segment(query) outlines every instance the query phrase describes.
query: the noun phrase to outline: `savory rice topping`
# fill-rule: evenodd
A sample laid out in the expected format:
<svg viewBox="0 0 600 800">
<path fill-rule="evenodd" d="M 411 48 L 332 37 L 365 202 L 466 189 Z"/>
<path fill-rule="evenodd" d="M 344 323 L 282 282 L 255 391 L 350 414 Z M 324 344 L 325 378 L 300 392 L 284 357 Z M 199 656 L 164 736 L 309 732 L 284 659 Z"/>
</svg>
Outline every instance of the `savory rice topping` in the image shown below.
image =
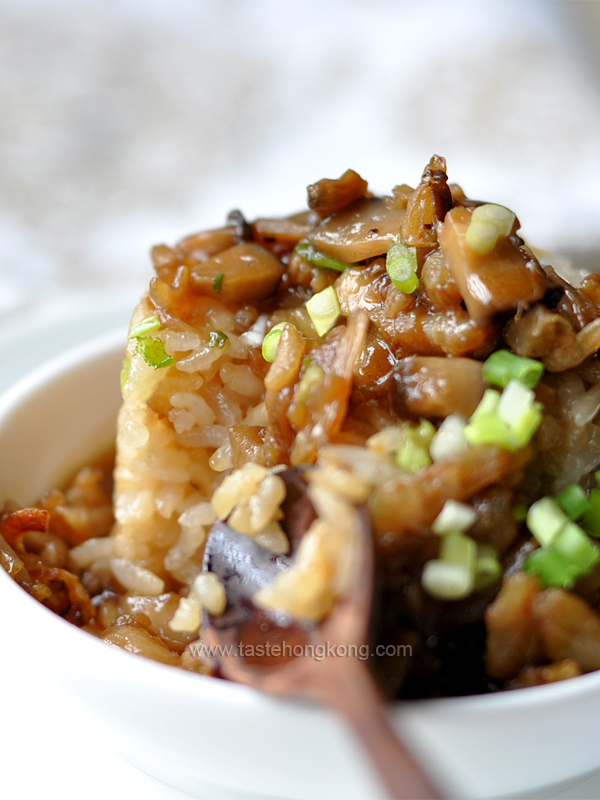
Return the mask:
<svg viewBox="0 0 600 800">
<path fill-rule="evenodd" d="M 156 276 L 133 314 L 122 375 L 123 404 L 118 424 L 113 523 L 104 472 L 83 471 L 65 492 L 51 492 L 32 510 L 7 506 L 0 525 L 1 564 L 35 597 L 113 645 L 194 670 L 214 672 L 216 666 L 193 653 L 202 636 L 202 616 L 227 613 L 227 587 L 203 567 L 203 548 L 217 520 L 289 564 L 252 599 L 267 617 L 306 625 L 324 620 L 356 575 L 359 528 L 367 518 L 377 551 L 373 631 L 376 643 L 411 642 L 411 660 L 381 657 L 373 667 L 389 695 L 420 696 L 473 693 L 561 680 L 600 667 L 600 402 L 600 275 L 588 275 L 575 287 L 523 242 L 516 214 L 501 205 L 468 199 L 458 185 L 448 183 L 444 158 L 433 156 L 416 188 L 398 184 L 386 197 L 376 197 L 352 169 L 336 180 L 325 179 L 308 187 L 309 210 L 283 218 L 248 221 L 233 211 L 223 228 L 191 235 L 173 247 L 158 245 L 152 253 Z M 300 542 L 289 534 L 285 469 L 293 467 L 301 475 L 313 513 Z"/>
</svg>

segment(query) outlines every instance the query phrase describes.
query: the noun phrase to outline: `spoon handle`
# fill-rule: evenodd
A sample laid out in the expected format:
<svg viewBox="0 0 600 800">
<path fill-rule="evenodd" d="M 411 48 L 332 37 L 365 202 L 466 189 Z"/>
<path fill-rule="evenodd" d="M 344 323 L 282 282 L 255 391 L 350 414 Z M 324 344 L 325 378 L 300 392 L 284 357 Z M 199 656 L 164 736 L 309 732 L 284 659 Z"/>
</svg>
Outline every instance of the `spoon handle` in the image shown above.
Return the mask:
<svg viewBox="0 0 600 800">
<path fill-rule="evenodd" d="M 356 659 L 346 659 L 341 669 L 339 662 L 335 671 L 328 682 L 326 699 L 345 719 L 354 732 L 369 757 L 389 800 L 440 800 L 442 796 L 434 787 L 421 768 L 399 739 L 390 722 L 386 706 L 364 662 Z"/>
</svg>

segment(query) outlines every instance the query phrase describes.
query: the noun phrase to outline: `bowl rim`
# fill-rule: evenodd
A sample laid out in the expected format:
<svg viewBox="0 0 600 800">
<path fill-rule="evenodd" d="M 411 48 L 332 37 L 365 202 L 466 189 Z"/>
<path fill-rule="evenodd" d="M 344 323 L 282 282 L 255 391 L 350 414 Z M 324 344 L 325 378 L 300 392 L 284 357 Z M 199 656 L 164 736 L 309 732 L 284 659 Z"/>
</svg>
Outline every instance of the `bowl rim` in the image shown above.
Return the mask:
<svg viewBox="0 0 600 800">
<path fill-rule="evenodd" d="M 31 596 L 1 568 L 0 581 L 11 583 L 15 602 L 32 603 L 46 620 L 67 635 L 81 637 L 85 647 L 100 648 L 103 657 L 122 659 L 138 672 L 140 678 L 145 677 L 162 681 L 164 677 L 170 676 L 165 686 L 176 692 L 185 689 L 185 693 L 205 697 L 207 693 L 217 700 L 240 701 L 245 704 L 281 702 L 320 708 L 316 703 L 267 694 L 252 687 L 166 665 L 131 653 L 115 646 L 108 647 L 105 642 L 60 617 Z M 486 694 L 402 700 L 393 701 L 389 706 L 394 717 L 402 716 L 402 708 L 449 711 L 454 712 L 461 710 L 470 713 L 524 710 L 555 704 L 561 705 L 597 692 L 600 688 L 600 669 L 577 677 L 544 685 L 495 692 Z M 0 431 L 8 424 L 22 402 L 32 397 L 47 384 L 67 377 L 84 364 L 95 359 L 124 355 L 125 347 L 122 329 L 115 329 L 66 351 L 28 373 L 0 395 Z"/>
</svg>

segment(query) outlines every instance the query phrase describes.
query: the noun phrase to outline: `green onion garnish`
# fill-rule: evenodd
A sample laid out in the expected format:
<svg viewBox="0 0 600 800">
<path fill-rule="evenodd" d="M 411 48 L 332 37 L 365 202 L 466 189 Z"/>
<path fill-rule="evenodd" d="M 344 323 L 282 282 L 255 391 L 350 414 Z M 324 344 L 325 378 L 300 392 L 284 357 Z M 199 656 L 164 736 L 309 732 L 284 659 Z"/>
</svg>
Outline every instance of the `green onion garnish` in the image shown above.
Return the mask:
<svg viewBox="0 0 600 800">
<path fill-rule="evenodd" d="M 414 474 L 433 463 L 428 450 L 436 430 L 430 421 L 423 420 L 417 427 L 412 427 L 408 422 L 401 426 L 403 434 L 403 440 L 396 452 L 395 461 L 398 466 L 410 474 Z"/>
<path fill-rule="evenodd" d="M 388 251 L 386 259 L 386 270 L 395 288 L 407 294 L 413 293 L 419 287 L 419 280 L 417 276 L 417 256 L 415 247 L 406 247 L 403 243 L 398 241 L 392 244 Z"/>
<path fill-rule="evenodd" d="M 497 414 L 498 406 L 500 401 L 501 395 L 498 391 L 491 389 L 487 389 L 484 394 L 479 404 L 471 416 L 470 421 L 473 422 L 479 418 Z"/>
<path fill-rule="evenodd" d="M 491 545 L 484 543 L 477 543 L 477 558 L 475 566 L 475 590 L 479 591 L 489 587 L 498 582 L 502 576 L 503 571 L 502 566 L 499 560 L 499 555 L 497 549 Z"/>
<path fill-rule="evenodd" d="M 600 552 L 582 530 L 579 526 L 572 522 L 569 523 L 556 539 L 551 548 L 567 559 L 575 571 L 576 577 L 588 573 L 591 569 L 600 559 Z"/>
<path fill-rule="evenodd" d="M 494 204 L 484 204 L 474 209 L 466 234 L 465 239 L 468 248 L 479 255 L 485 255 L 493 251 L 499 238 L 508 236 L 512 229 L 515 219 L 514 213 L 502 206 Z"/>
<path fill-rule="evenodd" d="M 318 250 L 309 242 L 305 241 L 301 241 L 296 245 L 295 252 L 306 260 L 313 266 L 342 272 L 350 266 L 350 265 L 329 257 Z"/>
<path fill-rule="evenodd" d="M 209 346 L 214 347 L 223 348 L 229 340 L 227 335 L 221 331 L 209 331 Z"/>
<path fill-rule="evenodd" d="M 582 497 L 589 503 L 584 493 L 574 492 L 571 486 L 561 493 L 562 509 L 558 501 L 548 497 L 542 498 L 532 505 L 527 516 L 527 524 L 532 533 L 542 547 L 528 556 L 524 566 L 525 570 L 539 576 L 545 586 L 561 586 L 569 589 L 579 577 L 588 573 L 600 561 L 600 552 L 594 545 L 583 530 L 564 513 L 578 513 L 582 506 Z"/>
<path fill-rule="evenodd" d="M 575 571 L 572 566 L 566 558 L 552 548 L 541 548 L 531 553 L 524 562 L 524 570 L 539 577 L 545 589 L 551 586 L 560 586 L 564 588 L 570 588 L 574 585 L 576 578 Z"/>
<path fill-rule="evenodd" d="M 136 339 L 149 333 L 154 330 L 160 328 L 162 324 L 159 317 L 156 315 L 152 315 L 142 320 L 132 327 L 129 334 L 129 339 Z"/>
<path fill-rule="evenodd" d="M 275 359 L 279 343 L 285 326 L 292 323 L 285 322 L 281 322 L 272 327 L 270 331 L 264 337 L 262 345 L 262 354 L 264 359 L 269 363 L 273 363 Z"/>
<path fill-rule="evenodd" d="M 497 412 L 499 417 L 509 426 L 513 425 L 526 411 L 532 407 L 535 399 L 535 395 L 532 391 L 519 381 L 514 379 L 509 381 L 501 396 Z"/>
<path fill-rule="evenodd" d="M 305 401 L 308 397 L 313 386 L 320 382 L 324 376 L 324 372 L 321 367 L 317 364 L 309 361 L 305 368 L 297 387 L 297 396 L 299 400 Z"/>
<path fill-rule="evenodd" d="M 495 414 L 489 414 L 485 415 L 478 415 L 476 419 L 472 419 L 464 430 L 464 436 L 469 443 L 474 446 L 486 444 L 490 444 L 502 448 L 510 450 L 518 449 L 513 437 L 506 423 Z"/>
<path fill-rule="evenodd" d="M 527 513 L 527 526 L 535 538 L 543 547 L 547 547 L 553 544 L 559 535 L 565 528 L 569 522 L 569 518 L 563 512 L 555 500 L 549 497 L 544 497 L 532 504 Z"/>
<path fill-rule="evenodd" d="M 138 345 L 137 352 L 141 352 L 147 364 L 156 369 L 167 367 L 176 363 L 174 359 L 166 353 L 165 344 L 161 339 L 147 336 L 137 337 L 138 341 Z"/>
<path fill-rule="evenodd" d="M 473 573 L 463 565 L 446 562 L 439 559 L 434 559 L 425 563 L 422 574 L 421 581 L 424 590 L 431 596 L 444 601 L 457 601 L 465 598 L 473 591 L 474 585 Z"/>
<path fill-rule="evenodd" d="M 431 525 L 433 532 L 442 535 L 453 532 L 463 532 L 469 528 L 475 521 L 477 516 L 475 511 L 471 506 L 452 500 L 447 500 L 442 510 Z"/>
<path fill-rule="evenodd" d="M 582 526 L 588 534 L 596 538 L 600 538 L 600 489 L 592 489 L 588 501 L 588 508 L 582 516 L 580 522 Z"/>
<path fill-rule="evenodd" d="M 571 520 L 576 521 L 590 508 L 590 503 L 582 487 L 577 484 L 571 484 L 555 496 L 555 500 L 558 504 Z"/>
<path fill-rule="evenodd" d="M 441 600 L 454 601 L 465 598 L 473 591 L 475 583 L 475 568 L 477 556 L 477 545 L 471 538 L 459 533 L 451 533 L 443 537 L 440 548 L 440 558 L 428 561 L 424 566 L 421 580 L 423 588 L 432 596 Z"/>
<path fill-rule="evenodd" d="M 324 335 L 333 328 L 342 312 L 339 300 L 335 289 L 332 285 L 324 290 L 313 295 L 306 303 L 307 310 L 319 337 Z"/>
<path fill-rule="evenodd" d="M 439 556 L 441 560 L 452 563 L 463 564 L 473 571 L 477 557 L 477 546 L 474 540 L 470 537 L 458 532 L 452 532 L 442 538 L 441 543 Z"/>
<path fill-rule="evenodd" d="M 213 280 L 213 288 L 217 293 L 221 292 L 222 288 L 223 282 L 225 275 L 224 273 L 219 273 Z"/>
<path fill-rule="evenodd" d="M 501 395 L 496 390 L 488 389 L 470 419 L 464 431 L 465 438 L 471 445 L 490 444 L 510 450 L 516 450 L 526 446 L 531 440 L 542 420 L 542 403 L 535 402 L 533 392 L 517 380 L 511 379 Z"/>
<path fill-rule="evenodd" d="M 483 366 L 483 377 L 486 382 L 504 388 L 512 380 L 518 380 L 530 389 L 534 389 L 544 373 L 544 368 L 542 363 L 534 359 L 520 357 L 507 350 L 497 350 L 485 362 Z"/>
<path fill-rule="evenodd" d="M 464 436 L 464 429 L 466 426 L 466 420 L 458 414 L 452 414 L 444 419 L 433 438 L 430 447 L 430 454 L 434 462 L 440 461 L 454 457 L 468 449 L 469 445 Z"/>
</svg>

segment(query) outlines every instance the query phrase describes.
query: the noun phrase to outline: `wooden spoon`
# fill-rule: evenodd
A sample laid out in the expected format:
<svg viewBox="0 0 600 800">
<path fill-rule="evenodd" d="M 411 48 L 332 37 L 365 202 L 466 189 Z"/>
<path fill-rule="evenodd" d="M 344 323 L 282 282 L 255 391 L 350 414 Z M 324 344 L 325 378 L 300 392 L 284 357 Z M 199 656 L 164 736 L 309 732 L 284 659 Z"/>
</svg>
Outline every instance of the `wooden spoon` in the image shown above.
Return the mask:
<svg viewBox="0 0 600 800">
<path fill-rule="evenodd" d="M 357 654 L 366 653 L 373 581 L 373 549 L 370 525 L 366 511 L 361 518 L 361 552 L 358 561 L 360 569 L 349 591 L 337 601 L 333 610 L 320 625 L 280 621 L 255 605 L 252 598 L 260 588 L 271 583 L 281 570 L 288 568 L 302 536 L 316 516 L 299 470 L 291 469 L 281 473 L 287 487 L 283 525 L 290 539 L 292 557 L 277 556 L 221 521 L 213 525 L 205 553 L 204 569 L 215 573 L 225 586 L 228 603 L 222 616 L 206 616 L 204 630 L 205 642 L 222 654 L 217 658 L 223 677 L 278 695 L 307 698 L 332 707 L 345 718 L 369 756 L 387 796 L 393 800 L 412 800 L 441 797 L 429 779 L 398 738 L 390 723 L 384 702 L 363 659 Z M 306 654 L 292 656 L 308 644 L 327 649 L 344 647 L 358 657 L 326 657 L 318 660 Z"/>
</svg>

